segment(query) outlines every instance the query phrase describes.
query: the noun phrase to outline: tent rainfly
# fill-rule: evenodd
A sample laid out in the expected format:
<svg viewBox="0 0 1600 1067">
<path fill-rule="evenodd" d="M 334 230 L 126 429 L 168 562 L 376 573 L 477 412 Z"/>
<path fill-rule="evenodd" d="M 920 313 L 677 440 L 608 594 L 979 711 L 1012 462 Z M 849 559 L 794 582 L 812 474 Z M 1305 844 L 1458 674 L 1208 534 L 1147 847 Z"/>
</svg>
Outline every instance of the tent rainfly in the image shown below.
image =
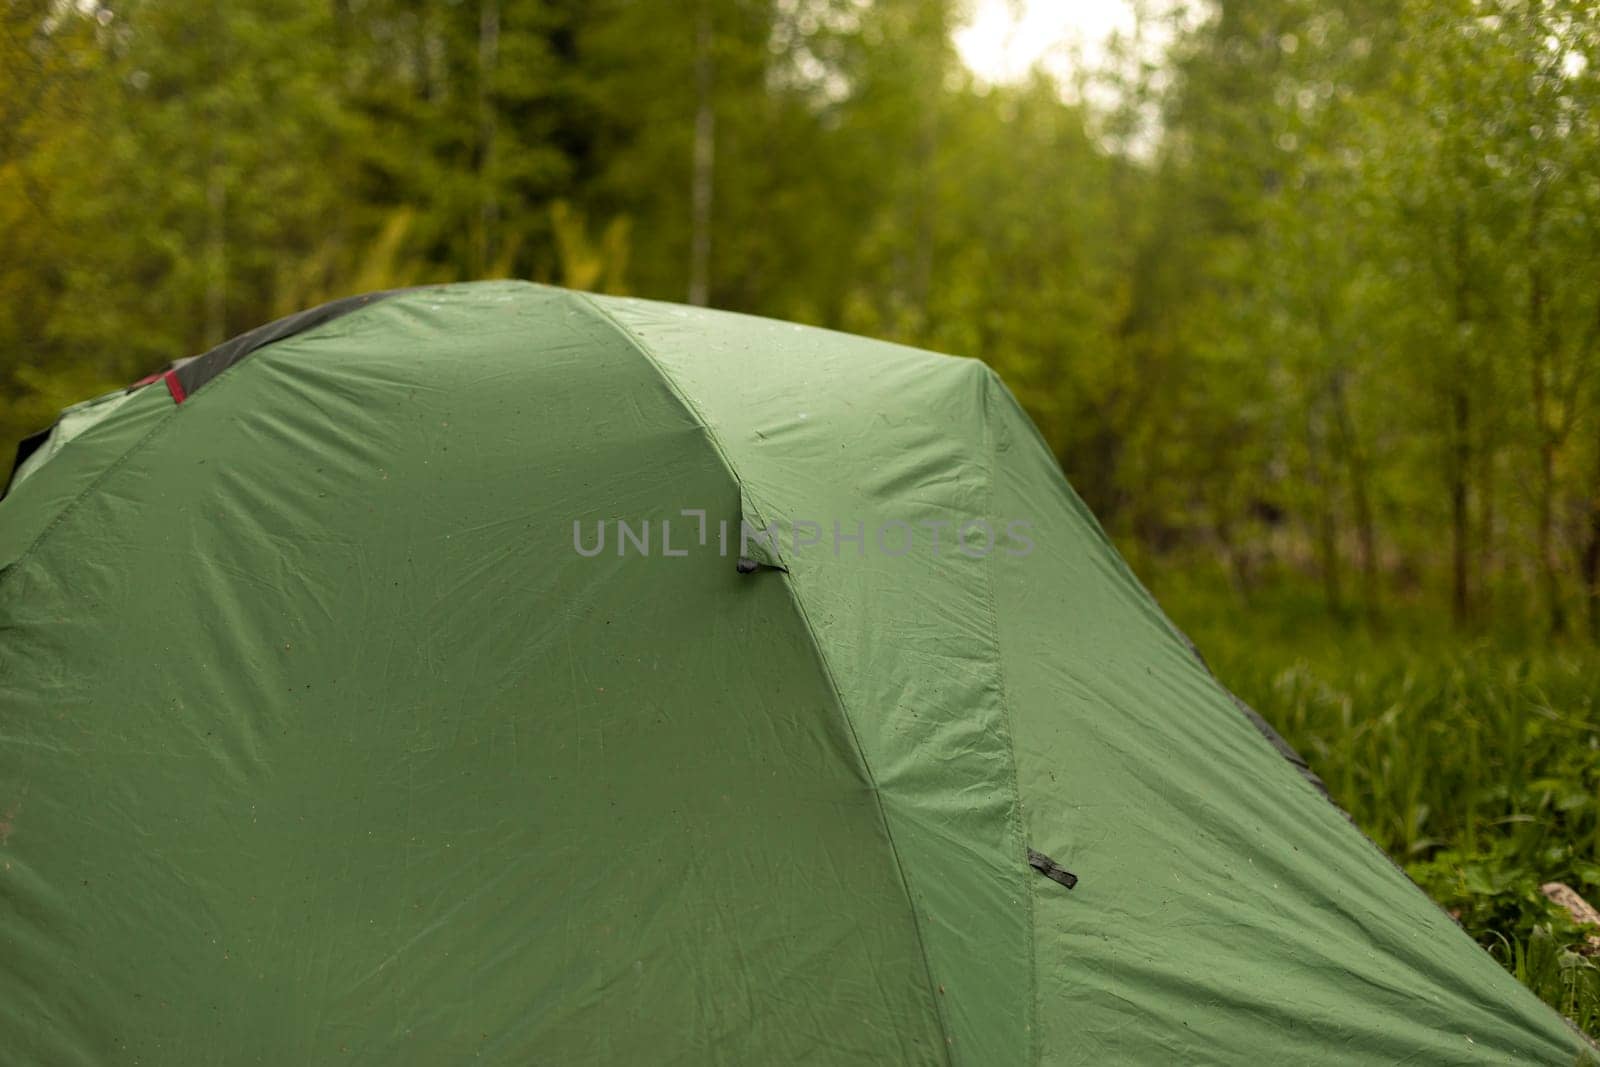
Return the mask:
<svg viewBox="0 0 1600 1067">
<path fill-rule="evenodd" d="M 1290 750 L 1222 688 L 1117 555 L 1010 394 L 982 363 L 760 318 L 499 281 L 372 294 L 290 316 L 65 415 L 26 446 L 0 510 L 0 1045 L 7 1063 L 776 1063 L 1009 1065 L 1126 1062 L 1572 1063 L 1588 1046 L 1435 907 L 1327 798 Z"/>
</svg>

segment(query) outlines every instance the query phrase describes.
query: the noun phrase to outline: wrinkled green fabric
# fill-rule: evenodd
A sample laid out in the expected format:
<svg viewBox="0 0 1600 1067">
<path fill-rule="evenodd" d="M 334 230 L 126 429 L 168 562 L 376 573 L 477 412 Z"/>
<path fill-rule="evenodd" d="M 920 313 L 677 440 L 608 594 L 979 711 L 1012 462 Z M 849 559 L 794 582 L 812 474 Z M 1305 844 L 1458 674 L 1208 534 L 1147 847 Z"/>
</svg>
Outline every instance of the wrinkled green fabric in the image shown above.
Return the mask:
<svg viewBox="0 0 1600 1067">
<path fill-rule="evenodd" d="M 0 505 L 0 1045 L 6 1063 L 681 1063 L 1572 1062 L 1583 1042 L 1445 917 L 1252 728 L 1125 568 L 999 381 L 981 364 L 768 320 L 512 283 L 482 283 L 404 292 L 254 353 L 179 404 L 158 384 L 140 389 L 51 447 Z M 964 553 L 959 530 L 1022 522 L 1032 549 Z M 1031 846 L 1082 878 L 1071 891 L 1027 866 Z M 651 529 L 650 555 L 618 539 L 616 520 Z M 874 534 L 896 523 L 915 539 L 898 555 Z"/>
<path fill-rule="evenodd" d="M 134 394 L 124 391 L 96 398 L 65 409 L 50 430 L 42 445 L 17 466 L 11 480 L 13 485 L 19 483 L 52 458 L 69 442 L 85 430 L 112 414 Z"/>
</svg>

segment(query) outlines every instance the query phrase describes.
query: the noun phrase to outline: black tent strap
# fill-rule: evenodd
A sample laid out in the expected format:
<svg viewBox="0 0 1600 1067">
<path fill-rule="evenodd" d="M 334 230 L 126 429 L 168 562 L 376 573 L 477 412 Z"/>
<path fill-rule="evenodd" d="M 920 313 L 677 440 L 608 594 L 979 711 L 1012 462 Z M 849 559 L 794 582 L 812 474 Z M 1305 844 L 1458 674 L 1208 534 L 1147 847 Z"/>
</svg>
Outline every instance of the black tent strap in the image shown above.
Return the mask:
<svg viewBox="0 0 1600 1067">
<path fill-rule="evenodd" d="M 1031 848 L 1027 848 L 1027 857 L 1029 865 L 1041 874 L 1070 890 L 1074 888 L 1079 880 L 1076 875 L 1062 867 L 1053 860 Z"/>
<path fill-rule="evenodd" d="M 286 316 L 237 336 L 198 356 L 177 361 L 170 367 L 186 396 L 192 395 L 205 384 L 252 353 L 273 343 L 304 332 L 409 289 L 391 289 L 343 298 Z"/>
</svg>

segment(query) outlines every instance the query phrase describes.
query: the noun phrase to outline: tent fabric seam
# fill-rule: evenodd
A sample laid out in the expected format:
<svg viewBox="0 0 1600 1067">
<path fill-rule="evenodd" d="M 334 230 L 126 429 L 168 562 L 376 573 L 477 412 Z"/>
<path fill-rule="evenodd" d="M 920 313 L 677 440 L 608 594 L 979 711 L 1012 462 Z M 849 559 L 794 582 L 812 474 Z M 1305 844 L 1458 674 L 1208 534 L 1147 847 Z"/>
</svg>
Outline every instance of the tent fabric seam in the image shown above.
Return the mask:
<svg viewBox="0 0 1600 1067">
<path fill-rule="evenodd" d="M 1029 851 L 1015 739 L 1015 731 L 1000 628 L 995 554 L 990 552 L 985 569 L 985 589 L 995 650 L 995 664 L 1001 711 L 1006 731 L 1005 750 L 1009 758 L 1005 763 L 1016 803 L 1008 820 L 1015 838 L 1014 846 L 1020 848 L 1025 862 Z M 1042 1055 L 1037 1039 L 1039 1004 L 1036 943 L 1037 937 L 1033 879 L 1023 878 L 1023 885 L 1026 928 L 1028 989 L 1025 1062 L 1037 1063 Z M 999 475 L 998 445 L 991 403 L 996 374 L 985 364 L 977 362 L 980 372 L 987 467 L 987 513 L 992 518 L 996 513 L 996 487 Z"/>
<path fill-rule="evenodd" d="M 910 913 L 912 925 L 923 964 L 928 995 L 943 1039 L 942 1060 L 948 1065 L 953 1065 L 951 1032 L 934 975 L 919 910 L 878 783 L 833 670 L 802 599 L 792 572 L 784 570 L 783 583 L 823 673 L 867 779 Z M 742 479 L 719 438 L 697 405 L 679 387 L 641 338 L 612 315 L 589 294 L 574 291 L 573 296 L 603 322 L 617 332 L 656 373 L 666 388 L 704 434 L 728 474 L 740 491 L 741 505 L 746 498 Z"/>
<path fill-rule="evenodd" d="M 264 323 L 235 335 L 197 354 L 172 360 L 162 368 L 119 390 L 123 394 L 130 394 L 163 379 L 176 404 L 182 405 L 190 395 L 251 355 L 278 342 L 306 334 L 363 310 L 393 296 L 425 287 L 411 287 L 406 289 L 383 290 L 336 299 Z M 49 425 L 23 438 L 18 444 L 5 485 L 0 491 L 0 500 L 4 499 L 16 485 L 18 473 L 29 457 L 47 444 L 62 423 L 62 414 Z M 298 328 L 266 339 L 227 358 L 222 355 L 248 337 L 269 331 L 274 326 L 286 326 L 293 320 L 313 320 Z M 206 372 L 212 362 L 223 363 L 197 381 L 184 381 L 185 376 L 192 378 Z M 320 312 L 327 312 L 319 321 L 314 317 Z"/>
<path fill-rule="evenodd" d="M 75 494 L 12 561 L 0 563 L 0 577 L 23 564 L 39 549 L 41 545 L 75 510 L 82 501 L 168 427 L 186 405 L 173 394 L 168 395 L 173 401 L 171 410 L 158 418 L 158 423 L 92 477 L 83 488 Z M 349 319 L 385 302 L 381 300 L 374 300 L 344 314 L 333 317 L 300 332 L 287 335 L 251 351 L 252 355 L 289 340 L 305 339 L 323 328 Z M 171 371 L 154 374 L 142 389 L 161 379 Z M 220 372 L 206 384 L 231 379 L 227 374 Z M 231 370 L 240 364 L 241 359 L 223 370 Z M 229 340 L 245 336 L 246 331 Z M 213 384 L 212 392 L 222 387 Z M 70 441 L 63 448 L 71 447 L 74 442 Z M 55 431 L 53 425 L 46 433 Z"/>
<path fill-rule="evenodd" d="M 104 480 L 123 467 L 125 463 L 170 425 L 181 409 L 175 403 L 171 410 L 159 417 L 157 424 L 129 446 L 124 452 L 94 475 L 84 487 L 62 506 L 60 510 L 13 560 L 0 566 L 0 575 L 22 566 L 39 549 L 42 544 Z"/>
</svg>

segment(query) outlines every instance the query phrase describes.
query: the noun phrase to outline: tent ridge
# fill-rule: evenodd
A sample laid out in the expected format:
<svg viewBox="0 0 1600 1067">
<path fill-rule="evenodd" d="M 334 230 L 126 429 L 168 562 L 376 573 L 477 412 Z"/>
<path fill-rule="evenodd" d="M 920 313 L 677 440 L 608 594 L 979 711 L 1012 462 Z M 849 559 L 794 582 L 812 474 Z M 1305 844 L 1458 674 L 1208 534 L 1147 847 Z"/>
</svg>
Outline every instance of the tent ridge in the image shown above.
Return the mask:
<svg viewBox="0 0 1600 1067">
<path fill-rule="evenodd" d="M 953 1067 L 952 1033 L 934 973 L 923 928 L 923 923 L 881 790 L 834 672 L 790 570 L 773 568 L 783 575 L 782 581 L 843 720 L 855 752 L 866 775 L 900 885 L 905 896 L 924 969 L 927 991 L 943 1041 L 942 1060 L 949 1067 Z M 568 290 L 572 297 L 617 333 L 659 377 L 668 390 L 705 435 L 727 473 L 739 489 L 742 505 L 750 500 L 738 470 L 708 420 L 636 333 L 623 324 L 589 294 Z"/>
<path fill-rule="evenodd" d="M 417 291 L 425 286 L 382 290 L 340 298 L 280 318 L 233 337 L 196 356 L 175 361 L 164 375 L 170 384 L 176 381 L 185 395 L 191 395 L 203 386 L 256 352 L 284 340 L 300 335 L 400 294 Z M 184 399 L 174 392 L 174 399 L 181 404 Z"/>
<path fill-rule="evenodd" d="M 1037 853 L 1029 846 L 1015 739 L 1016 735 L 1000 628 L 995 555 L 991 554 L 984 569 L 985 602 L 989 612 L 988 622 L 996 650 L 995 669 L 1000 709 L 1005 726 L 1005 768 L 1015 800 L 1009 820 L 1014 838 L 1013 847 L 1021 847 L 1023 861 L 1039 869 L 1033 861 Z M 1042 1055 L 1037 1038 L 1039 1005 L 1034 886 L 1024 882 L 1025 917 L 1029 934 L 1027 941 L 1028 1002 L 1026 1006 L 1025 1053 L 1027 1063 L 1039 1063 Z M 985 443 L 987 512 L 991 518 L 997 517 L 996 488 L 998 477 L 998 442 L 992 405 L 998 378 L 993 369 L 974 359 L 982 392 L 982 430 Z M 1062 882 L 1069 889 L 1076 884 L 1077 876 L 1069 875 L 1072 883 Z"/>
<path fill-rule="evenodd" d="M 945 1014 L 941 983 L 936 980 L 924 932 L 922 918 L 877 780 L 830 662 L 797 587 L 793 574 L 785 569 L 783 583 L 826 679 L 870 786 L 900 883 L 905 894 L 920 955 L 923 961 L 928 992 L 944 1042 L 942 1057 L 948 1067 L 954 1067 L 951 1028 Z"/>
</svg>

